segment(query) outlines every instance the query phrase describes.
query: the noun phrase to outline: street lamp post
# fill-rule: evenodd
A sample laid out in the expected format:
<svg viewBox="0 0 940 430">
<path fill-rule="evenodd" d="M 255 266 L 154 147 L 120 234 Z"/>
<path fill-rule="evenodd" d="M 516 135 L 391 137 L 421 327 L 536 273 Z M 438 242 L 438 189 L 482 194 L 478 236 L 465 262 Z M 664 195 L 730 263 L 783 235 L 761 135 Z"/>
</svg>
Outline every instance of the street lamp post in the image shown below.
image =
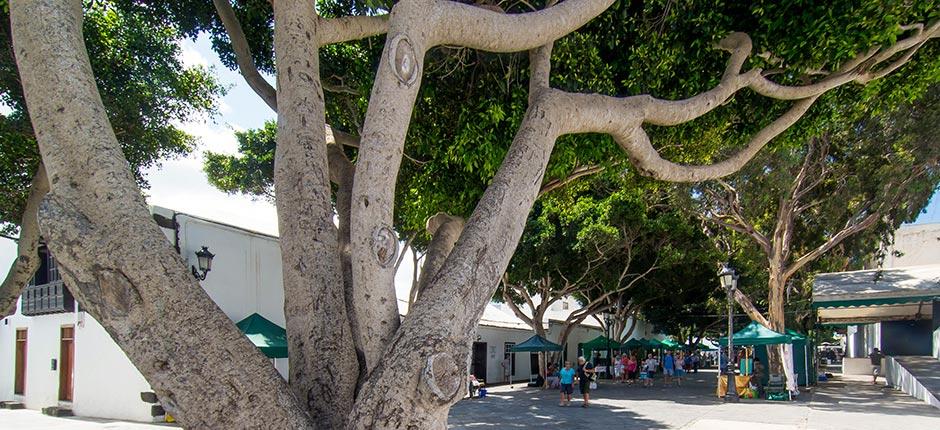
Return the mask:
<svg viewBox="0 0 940 430">
<path fill-rule="evenodd" d="M 612 317 L 611 313 L 604 313 L 604 317 L 606 325 L 607 361 L 606 372 L 608 379 L 612 379 L 612 356 L 610 344 Z"/>
<path fill-rule="evenodd" d="M 733 269 L 726 264 L 718 274 L 721 285 L 727 294 L 728 322 L 728 333 L 727 337 L 728 341 L 726 365 L 727 385 L 726 395 L 724 397 L 724 402 L 738 402 L 739 398 L 736 390 L 733 358 L 733 294 L 736 287 L 738 277 Z"/>
</svg>

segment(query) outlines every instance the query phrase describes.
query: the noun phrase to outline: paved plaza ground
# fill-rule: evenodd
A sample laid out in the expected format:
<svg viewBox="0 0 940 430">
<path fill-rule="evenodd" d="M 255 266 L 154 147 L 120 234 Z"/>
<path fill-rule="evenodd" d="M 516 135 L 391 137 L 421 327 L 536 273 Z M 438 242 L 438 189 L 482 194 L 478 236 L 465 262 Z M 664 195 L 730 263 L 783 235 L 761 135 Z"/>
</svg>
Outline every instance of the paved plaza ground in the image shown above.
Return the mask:
<svg viewBox="0 0 940 430">
<path fill-rule="evenodd" d="M 604 429 L 775 430 L 807 429 L 820 430 L 861 430 L 874 429 L 905 430 L 940 429 L 940 410 L 883 386 L 872 386 L 863 378 L 840 378 L 823 383 L 794 402 L 772 402 L 756 400 L 744 400 L 737 404 L 724 404 L 715 397 L 715 371 L 706 371 L 694 376 L 681 387 L 663 387 L 661 383 L 650 389 L 602 382 L 600 388 L 594 392 L 593 406 L 584 410 L 577 401 L 569 407 L 558 407 L 558 391 L 504 386 L 491 388 L 489 398 L 460 401 L 451 411 L 449 428 L 462 430 L 481 429 Z M 165 430 L 175 427 L 115 421 L 77 418 L 51 418 L 29 410 L 0 410 L 0 429 L 41 430 Z"/>
<path fill-rule="evenodd" d="M 882 385 L 874 386 L 864 378 L 839 378 L 819 385 L 793 402 L 774 402 L 758 400 L 743 400 L 737 404 L 725 404 L 715 396 L 716 372 L 706 371 L 694 376 L 681 387 L 665 387 L 660 383 L 655 388 L 628 387 L 624 385 L 604 383 L 592 394 L 592 406 L 584 410 L 577 401 L 569 407 L 558 407 L 558 391 L 515 387 L 494 387 L 486 399 L 463 400 L 452 409 L 449 422 L 452 429 L 610 429 L 614 428 L 710 430 L 714 429 L 779 430 L 801 429 L 836 430 L 886 429 L 908 430 L 921 429 L 940 429 L 940 410 Z"/>
</svg>

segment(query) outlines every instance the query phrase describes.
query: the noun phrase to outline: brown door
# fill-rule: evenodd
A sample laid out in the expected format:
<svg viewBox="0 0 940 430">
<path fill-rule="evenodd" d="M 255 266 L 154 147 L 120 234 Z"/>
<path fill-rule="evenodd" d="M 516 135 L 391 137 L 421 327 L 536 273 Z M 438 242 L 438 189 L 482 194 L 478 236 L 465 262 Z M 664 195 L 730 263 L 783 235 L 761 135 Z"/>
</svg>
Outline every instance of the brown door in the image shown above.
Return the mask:
<svg viewBox="0 0 940 430">
<path fill-rule="evenodd" d="M 73 375 L 74 353 L 74 327 L 61 327 L 60 355 L 59 372 L 59 401 L 72 401 L 73 389 Z"/>
<path fill-rule="evenodd" d="M 15 339 L 15 369 L 14 394 L 23 395 L 25 391 L 26 374 L 27 334 L 27 329 L 17 329 Z"/>
</svg>

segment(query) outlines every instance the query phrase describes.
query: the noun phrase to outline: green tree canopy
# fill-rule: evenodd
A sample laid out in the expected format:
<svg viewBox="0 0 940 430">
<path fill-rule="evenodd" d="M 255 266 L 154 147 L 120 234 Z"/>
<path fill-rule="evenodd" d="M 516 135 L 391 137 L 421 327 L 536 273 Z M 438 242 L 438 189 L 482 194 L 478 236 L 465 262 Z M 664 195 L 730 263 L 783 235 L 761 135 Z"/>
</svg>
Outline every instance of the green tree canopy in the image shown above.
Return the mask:
<svg viewBox="0 0 940 430">
<path fill-rule="evenodd" d="M 139 171 L 164 159 L 189 153 L 195 147 L 196 139 L 179 129 L 180 123 L 195 117 L 214 114 L 217 99 L 224 91 L 207 69 L 199 67 L 186 67 L 180 60 L 179 42 L 184 36 L 177 25 L 152 19 L 145 11 L 125 8 L 121 1 L 98 1 L 86 3 L 83 33 L 100 92 L 116 135 L 141 185 L 145 185 Z M 0 117 L 0 139 L 3 149 L 0 153 L 0 223 L 6 231 L 15 230 L 20 221 L 30 182 L 36 172 L 40 157 L 22 90 L 9 31 L 9 18 L 4 0 L 0 19 L 3 29 L 0 33 L 5 49 L 0 50 L 0 102 L 10 110 Z"/>
<path fill-rule="evenodd" d="M 611 95 L 646 94 L 669 99 L 687 97 L 713 87 L 721 77 L 726 57 L 712 45 L 731 31 L 749 32 L 756 49 L 769 55 L 751 57 L 747 66 L 778 70 L 782 83 L 798 84 L 816 73 L 823 73 L 869 47 L 896 39 L 898 23 L 928 20 L 938 15 L 928 2 L 843 2 L 809 7 L 799 2 L 765 1 L 729 4 L 722 2 L 683 2 L 665 1 L 619 2 L 576 32 L 556 42 L 553 52 L 552 86 L 573 91 L 597 91 Z M 491 54 L 464 48 L 439 47 L 430 52 L 405 147 L 406 158 L 398 178 L 395 227 L 401 232 L 422 232 L 426 218 L 440 211 L 467 217 L 505 155 L 527 104 L 528 59 L 525 54 Z M 748 137 L 782 112 L 787 105 L 747 92 L 736 95 L 726 106 L 692 123 L 670 128 L 651 127 L 649 131 L 655 145 L 670 159 L 680 162 L 709 162 L 742 145 Z M 847 86 L 822 96 L 810 113 L 775 143 L 802 142 L 825 124 L 850 121 L 855 110 L 882 108 L 919 97 L 930 83 L 938 80 L 940 60 L 936 46 L 931 45 L 896 74 L 867 87 Z M 380 40 L 370 39 L 327 47 L 321 53 L 328 124 L 354 134 L 360 129 L 381 48 Z M 263 133 L 243 138 L 263 139 L 272 145 L 245 142 L 241 162 L 230 156 L 209 155 L 206 168 L 212 182 L 231 192 L 270 195 L 272 155 L 256 151 L 266 148 L 273 152 L 273 135 Z M 608 137 L 578 135 L 560 139 L 545 174 L 545 182 L 564 179 L 580 168 L 616 166 L 624 163 L 624 155 Z M 250 39 L 258 68 L 270 72 L 269 28 Z M 267 7 L 265 2 L 248 2 L 235 4 L 239 17 L 254 22 Z M 327 15 L 354 12 L 367 6 L 356 2 L 320 2 Z M 209 26 L 222 59 L 230 57 L 224 34 Z M 498 3 L 507 12 L 528 12 L 527 3 Z M 249 32 L 266 28 L 248 24 Z M 354 159 L 356 150 L 347 148 Z"/>
<path fill-rule="evenodd" d="M 812 274 L 818 271 L 857 270 L 877 264 L 894 232 L 901 224 L 914 221 L 940 187 L 940 86 L 934 85 L 916 102 L 887 107 L 877 103 L 849 121 L 827 123 L 804 145 L 778 145 L 755 159 L 746 168 L 722 181 L 698 184 L 687 193 L 695 210 L 711 224 L 718 240 L 724 243 L 745 281 L 741 288 L 760 311 L 767 309 L 774 298 L 763 299 L 770 293 L 783 298 L 786 290 L 790 302 L 786 308 L 787 324 L 804 326 L 811 315 L 808 311 Z"/>
</svg>

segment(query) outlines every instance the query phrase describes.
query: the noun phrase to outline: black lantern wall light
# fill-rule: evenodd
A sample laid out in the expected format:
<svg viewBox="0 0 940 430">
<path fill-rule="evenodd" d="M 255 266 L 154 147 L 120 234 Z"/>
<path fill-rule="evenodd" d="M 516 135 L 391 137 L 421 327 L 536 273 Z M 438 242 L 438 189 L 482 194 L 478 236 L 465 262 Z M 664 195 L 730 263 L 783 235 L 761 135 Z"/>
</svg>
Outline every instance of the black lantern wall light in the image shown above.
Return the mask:
<svg viewBox="0 0 940 430">
<path fill-rule="evenodd" d="M 206 246 L 202 246 L 200 250 L 195 252 L 197 259 L 198 268 L 195 266 L 191 266 L 194 277 L 201 281 L 206 279 L 207 274 L 211 269 L 212 261 L 215 255 L 210 252 Z"/>
</svg>

